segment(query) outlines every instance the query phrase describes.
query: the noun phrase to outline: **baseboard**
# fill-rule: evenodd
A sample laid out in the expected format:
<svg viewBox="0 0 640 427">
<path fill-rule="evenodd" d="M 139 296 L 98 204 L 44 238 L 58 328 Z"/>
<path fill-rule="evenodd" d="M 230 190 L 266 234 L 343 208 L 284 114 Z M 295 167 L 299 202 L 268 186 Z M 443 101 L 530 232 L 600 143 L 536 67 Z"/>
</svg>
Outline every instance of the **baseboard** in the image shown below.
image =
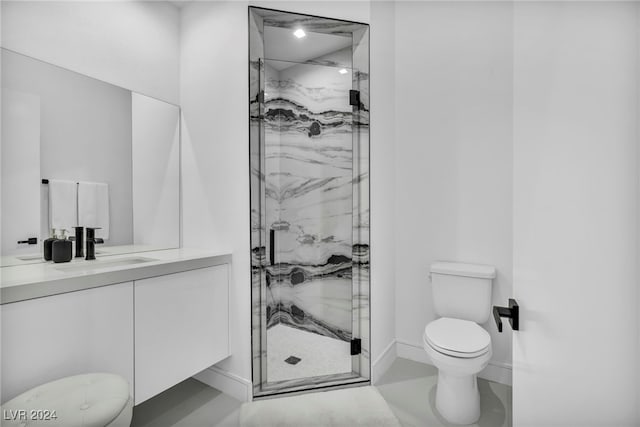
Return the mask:
<svg viewBox="0 0 640 427">
<path fill-rule="evenodd" d="M 397 340 L 396 341 L 397 351 L 397 356 L 403 358 L 426 364 L 431 364 L 431 363 L 425 351 L 421 346 Z"/>
<path fill-rule="evenodd" d="M 477 375 L 481 378 L 491 381 L 511 386 L 512 384 L 512 365 L 501 362 L 490 361 L 487 367 Z M 421 345 L 400 341 L 396 341 L 396 349 L 397 357 L 403 358 L 426 364 L 431 364 L 431 363 L 425 351 Z"/>
<path fill-rule="evenodd" d="M 252 385 L 251 381 L 219 368 L 215 366 L 212 366 L 193 376 L 197 380 L 239 400 L 243 402 L 250 402 L 252 399 Z"/>
<path fill-rule="evenodd" d="M 507 385 L 512 386 L 512 365 L 507 363 L 494 361 L 490 361 L 488 365 L 479 375 L 479 377 L 498 383 Z"/>
<path fill-rule="evenodd" d="M 397 348 L 395 340 L 392 340 L 389 344 L 383 351 L 381 355 L 377 357 L 375 361 L 373 361 L 372 366 L 372 384 L 376 384 L 379 380 L 389 368 L 397 356 L 396 348 Z"/>
</svg>

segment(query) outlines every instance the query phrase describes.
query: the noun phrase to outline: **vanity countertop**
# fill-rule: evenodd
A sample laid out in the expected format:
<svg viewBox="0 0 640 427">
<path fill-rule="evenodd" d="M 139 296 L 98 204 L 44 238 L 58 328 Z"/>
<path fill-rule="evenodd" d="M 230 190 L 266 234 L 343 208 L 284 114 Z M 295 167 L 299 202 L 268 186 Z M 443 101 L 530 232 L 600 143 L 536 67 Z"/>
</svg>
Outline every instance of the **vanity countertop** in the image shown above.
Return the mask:
<svg viewBox="0 0 640 427">
<path fill-rule="evenodd" d="M 81 259 L 75 259 L 70 262 L 56 264 L 51 262 L 4 267 L 0 268 L 0 303 L 4 304 L 108 285 L 175 273 L 218 265 L 231 262 L 231 252 L 211 252 L 194 249 L 183 248 L 140 252 L 115 255 L 98 256 L 96 261 L 88 261 Z"/>
<path fill-rule="evenodd" d="M 111 246 L 97 245 L 95 251 L 96 256 L 99 257 L 103 255 L 115 255 L 136 253 L 140 252 L 159 251 L 169 249 L 165 246 L 163 247 L 148 245 L 132 245 L 117 245 Z M 44 262 L 42 250 L 36 252 L 26 253 L 18 255 L 8 256 L 0 256 L 0 267 L 19 266 L 33 264 L 39 264 Z"/>
</svg>

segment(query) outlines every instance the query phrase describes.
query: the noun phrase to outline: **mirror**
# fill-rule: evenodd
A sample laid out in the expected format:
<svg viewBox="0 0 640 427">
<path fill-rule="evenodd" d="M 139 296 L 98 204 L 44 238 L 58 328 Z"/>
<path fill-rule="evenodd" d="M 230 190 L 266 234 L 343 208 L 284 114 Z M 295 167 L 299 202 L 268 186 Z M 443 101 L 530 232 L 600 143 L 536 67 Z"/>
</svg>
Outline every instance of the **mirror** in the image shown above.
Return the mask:
<svg viewBox="0 0 640 427">
<path fill-rule="evenodd" d="M 179 247 L 180 152 L 179 107 L 6 49 L 2 49 L 2 139 L 1 143 L 2 253 L 2 266 L 42 262 L 42 241 L 50 237 L 52 228 L 66 228 L 68 235 L 73 235 L 73 226 L 102 226 L 95 235 L 105 241 L 95 249 L 98 256 Z M 60 199 L 59 180 L 76 187 L 74 196 Z M 64 219 L 60 218 L 61 206 L 65 212 Z"/>
</svg>

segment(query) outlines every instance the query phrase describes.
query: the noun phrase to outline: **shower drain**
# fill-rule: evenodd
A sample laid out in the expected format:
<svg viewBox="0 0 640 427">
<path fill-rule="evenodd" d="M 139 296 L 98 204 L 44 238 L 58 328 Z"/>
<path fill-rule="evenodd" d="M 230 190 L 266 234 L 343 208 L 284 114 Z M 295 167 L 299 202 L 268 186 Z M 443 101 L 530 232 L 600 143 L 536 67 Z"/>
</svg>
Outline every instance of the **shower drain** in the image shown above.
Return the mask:
<svg viewBox="0 0 640 427">
<path fill-rule="evenodd" d="M 285 362 L 292 365 L 296 365 L 297 363 L 301 361 L 301 359 L 297 357 L 293 356 L 289 356 L 286 360 L 285 358 Z"/>
</svg>

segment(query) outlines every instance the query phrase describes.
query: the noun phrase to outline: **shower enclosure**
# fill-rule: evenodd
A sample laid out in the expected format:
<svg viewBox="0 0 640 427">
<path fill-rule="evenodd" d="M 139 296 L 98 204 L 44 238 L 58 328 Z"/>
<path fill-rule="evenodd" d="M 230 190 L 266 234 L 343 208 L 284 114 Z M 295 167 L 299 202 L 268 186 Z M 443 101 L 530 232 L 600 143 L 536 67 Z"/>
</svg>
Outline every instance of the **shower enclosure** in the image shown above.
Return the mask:
<svg viewBox="0 0 640 427">
<path fill-rule="evenodd" d="M 365 24 L 253 7 L 249 7 L 249 98 L 250 120 L 252 318 L 253 385 L 255 397 L 318 388 L 370 382 L 369 277 L 369 27 Z"/>
</svg>

